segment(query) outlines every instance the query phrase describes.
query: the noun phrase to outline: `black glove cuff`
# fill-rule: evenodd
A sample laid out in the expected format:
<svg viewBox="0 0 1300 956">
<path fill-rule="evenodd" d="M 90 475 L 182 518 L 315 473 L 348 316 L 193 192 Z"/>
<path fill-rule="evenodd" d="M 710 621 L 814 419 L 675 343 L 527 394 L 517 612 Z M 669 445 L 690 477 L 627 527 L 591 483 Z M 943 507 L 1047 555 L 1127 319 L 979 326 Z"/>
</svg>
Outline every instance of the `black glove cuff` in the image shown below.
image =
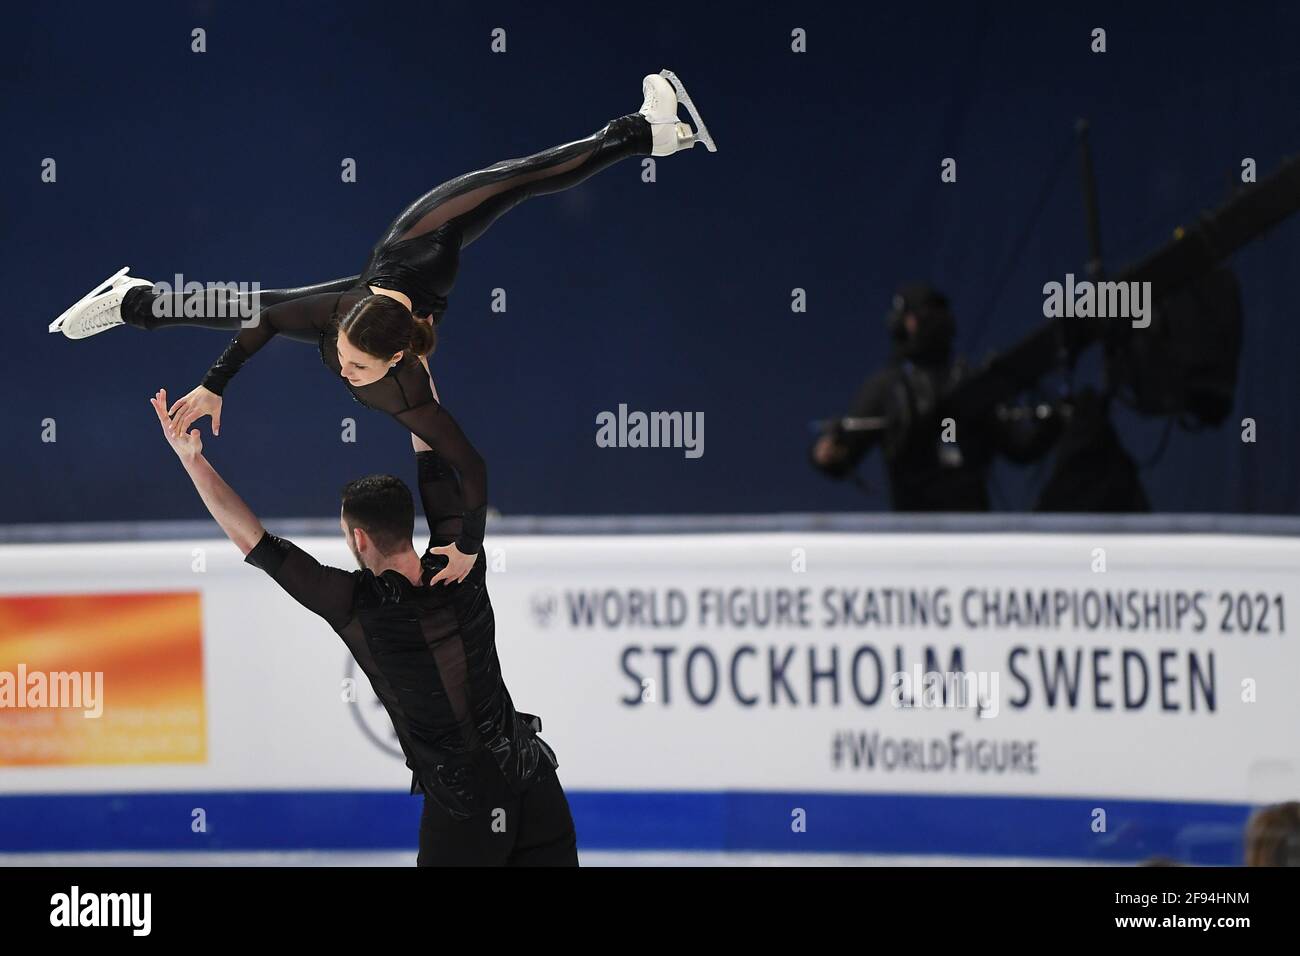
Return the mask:
<svg viewBox="0 0 1300 956">
<path fill-rule="evenodd" d="M 230 380 L 248 359 L 251 355 L 241 346 L 237 338 L 232 340 L 226 349 L 205 375 L 201 383 L 203 387 L 220 396 Z"/>
<path fill-rule="evenodd" d="M 466 554 L 475 554 L 481 550 L 485 531 L 487 509 L 485 505 L 475 509 L 464 511 L 462 518 L 462 532 L 455 542 L 457 549 Z"/>
</svg>

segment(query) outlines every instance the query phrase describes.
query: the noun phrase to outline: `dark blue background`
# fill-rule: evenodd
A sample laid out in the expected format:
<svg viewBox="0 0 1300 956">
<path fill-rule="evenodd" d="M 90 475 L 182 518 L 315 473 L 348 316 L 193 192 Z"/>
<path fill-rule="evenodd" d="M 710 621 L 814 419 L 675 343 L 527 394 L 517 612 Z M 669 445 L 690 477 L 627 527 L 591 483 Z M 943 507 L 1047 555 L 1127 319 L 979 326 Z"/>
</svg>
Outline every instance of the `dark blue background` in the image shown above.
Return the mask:
<svg viewBox="0 0 1300 956">
<path fill-rule="evenodd" d="M 120 329 L 81 343 L 47 335 L 45 326 L 94 282 L 126 264 L 148 279 L 247 280 L 272 288 L 355 274 L 387 222 L 414 196 L 456 174 L 586 135 L 640 104 L 640 77 L 668 66 L 683 77 L 721 146 L 660 160 L 654 185 L 627 161 L 575 190 L 522 205 L 467 251 L 433 366 L 444 401 L 489 461 L 491 503 L 506 513 L 653 513 L 797 511 L 886 508 L 878 457 L 864 469 L 875 494 L 826 481 L 807 467 L 808 420 L 844 410 L 860 379 L 887 355 L 881 317 L 897 280 L 926 276 L 950 292 L 959 315 L 961 349 L 978 357 L 1041 323 L 1042 283 L 1082 269 L 1086 246 L 1073 153 L 993 315 L 976 323 L 1044 185 L 1056 172 L 1078 115 L 1092 120 L 1107 264 L 1114 270 L 1164 242 L 1173 226 L 1220 202 L 1244 155 L 1256 158 L 1262 178 L 1300 144 L 1300 9 L 1293 4 L 1209 5 L 724 5 L 683 13 L 683 6 L 393 3 L 42 5 L 9 11 L 3 73 L 3 279 L 5 284 L 0 522 L 202 517 L 202 508 L 160 437 L 146 398 L 159 386 L 186 393 L 225 345 L 225 333 Z M 1248 318 L 1242 381 L 1230 427 L 1194 435 L 1178 432 L 1145 481 L 1158 511 L 1300 511 L 1294 276 L 1300 268 L 1300 221 L 1292 220 L 1236 257 Z M 400 426 L 355 404 L 307 346 L 280 340 L 259 354 L 228 389 L 221 438 L 207 439 L 210 459 L 263 515 L 332 515 L 344 480 L 375 470 L 410 476 L 409 444 Z M 634 409 L 704 411 L 706 455 L 595 447 L 595 415 L 622 402 Z M 1043 471 L 1002 468 L 996 477 L 1001 508 L 1025 508 Z M 1164 425 L 1121 415 L 1121 434 L 1140 459 L 1155 449 Z M 1248 414 L 1259 421 L 1259 443 L 1243 446 L 1235 423 Z M 1108 29 L 1109 52 L 1089 53 L 1091 27 Z M 958 184 L 938 181 L 943 156 L 958 158 Z M 790 53 L 791 28 L 807 29 L 809 53 Z M 344 416 L 358 418 L 358 443 L 338 440 Z M 208 30 L 208 53 L 190 53 L 191 28 Z M 507 289 L 509 312 L 490 313 L 490 290 Z M 340 182 L 342 158 L 358 160 L 359 183 Z M 58 184 L 40 182 L 42 158 L 58 160 Z M 790 313 L 793 287 L 808 290 L 808 313 Z M 508 53 L 491 54 L 489 32 L 507 29 Z M 57 444 L 39 441 L 45 417 L 58 421 Z"/>
</svg>

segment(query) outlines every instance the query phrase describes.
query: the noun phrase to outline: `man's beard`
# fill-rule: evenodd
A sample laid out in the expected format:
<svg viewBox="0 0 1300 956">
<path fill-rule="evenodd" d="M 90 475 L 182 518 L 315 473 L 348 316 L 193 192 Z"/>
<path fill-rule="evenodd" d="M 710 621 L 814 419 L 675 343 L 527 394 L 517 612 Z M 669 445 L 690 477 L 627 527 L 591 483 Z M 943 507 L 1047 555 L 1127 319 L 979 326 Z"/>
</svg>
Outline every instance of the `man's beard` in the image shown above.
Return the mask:
<svg viewBox="0 0 1300 956">
<path fill-rule="evenodd" d="M 366 567 L 354 545 L 350 537 L 347 542 L 349 550 L 355 559 L 360 570 L 366 570 Z"/>
</svg>

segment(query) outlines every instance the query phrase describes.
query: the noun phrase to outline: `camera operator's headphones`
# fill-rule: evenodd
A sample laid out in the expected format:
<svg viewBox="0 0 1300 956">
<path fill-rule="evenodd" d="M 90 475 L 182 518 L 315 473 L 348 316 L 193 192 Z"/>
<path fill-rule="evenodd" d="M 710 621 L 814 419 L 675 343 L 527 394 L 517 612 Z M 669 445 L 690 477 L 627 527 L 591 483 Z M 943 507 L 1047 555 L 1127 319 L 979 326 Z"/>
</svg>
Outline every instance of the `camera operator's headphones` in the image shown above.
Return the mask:
<svg viewBox="0 0 1300 956">
<path fill-rule="evenodd" d="M 891 339 L 904 354 L 928 351 L 936 346 L 949 347 L 955 337 L 956 331 L 955 319 L 948 299 L 936 289 L 924 283 L 909 283 L 898 288 L 893 297 L 890 310 L 886 315 L 886 326 Z M 908 337 L 904 320 L 909 313 L 917 316 L 917 331 L 915 340 L 909 348 Z"/>
</svg>

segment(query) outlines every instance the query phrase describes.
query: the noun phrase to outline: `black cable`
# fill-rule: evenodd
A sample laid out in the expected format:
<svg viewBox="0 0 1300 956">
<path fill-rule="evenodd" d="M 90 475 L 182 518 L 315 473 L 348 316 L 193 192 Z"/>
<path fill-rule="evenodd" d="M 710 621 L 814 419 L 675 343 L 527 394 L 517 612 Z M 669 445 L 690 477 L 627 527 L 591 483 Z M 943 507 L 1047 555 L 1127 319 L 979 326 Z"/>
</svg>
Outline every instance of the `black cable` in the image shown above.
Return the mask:
<svg viewBox="0 0 1300 956">
<path fill-rule="evenodd" d="M 1164 432 L 1152 456 L 1138 465 L 1140 471 L 1144 471 L 1152 467 L 1159 462 L 1167 449 L 1175 423 L 1174 415 L 1168 415 Z"/>
<path fill-rule="evenodd" d="M 971 351 L 975 351 L 984 334 L 988 320 L 997 304 L 1002 292 L 1022 257 L 1026 246 L 1066 166 L 1066 162 L 1074 150 L 1077 139 L 1072 135 L 1049 172 L 1026 225 L 1019 236 L 985 306 L 974 322 L 975 336 L 970 345 Z"/>
</svg>

